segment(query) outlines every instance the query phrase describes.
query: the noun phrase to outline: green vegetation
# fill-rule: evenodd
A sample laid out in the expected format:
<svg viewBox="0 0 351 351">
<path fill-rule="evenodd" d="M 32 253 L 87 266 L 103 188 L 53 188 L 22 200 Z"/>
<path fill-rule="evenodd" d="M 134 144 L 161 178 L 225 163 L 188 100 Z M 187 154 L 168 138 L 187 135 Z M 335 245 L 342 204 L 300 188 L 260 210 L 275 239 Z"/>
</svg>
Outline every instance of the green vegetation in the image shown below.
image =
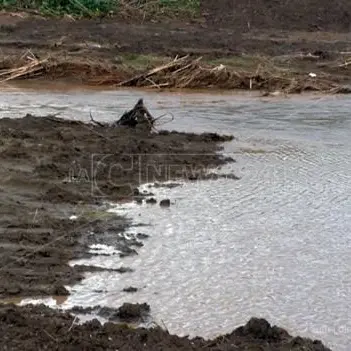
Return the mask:
<svg viewBox="0 0 351 351">
<path fill-rule="evenodd" d="M 109 14 L 114 14 L 120 11 L 131 10 L 155 14 L 162 13 L 162 14 L 176 12 L 185 12 L 190 14 L 194 14 L 198 13 L 200 6 L 200 0 L 0 0 L 0 9 L 12 10 L 27 10 L 25 9 L 37 10 L 42 14 L 58 16 L 65 14 L 69 14 L 75 16 L 97 16 Z"/>
<path fill-rule="evenodd" d="M 161 7 L 177 9 L 187 9 L 191 11 L 199 11 L 200 7 L 200 0 L 159 0 L 158 2 Z"/>
</svg>

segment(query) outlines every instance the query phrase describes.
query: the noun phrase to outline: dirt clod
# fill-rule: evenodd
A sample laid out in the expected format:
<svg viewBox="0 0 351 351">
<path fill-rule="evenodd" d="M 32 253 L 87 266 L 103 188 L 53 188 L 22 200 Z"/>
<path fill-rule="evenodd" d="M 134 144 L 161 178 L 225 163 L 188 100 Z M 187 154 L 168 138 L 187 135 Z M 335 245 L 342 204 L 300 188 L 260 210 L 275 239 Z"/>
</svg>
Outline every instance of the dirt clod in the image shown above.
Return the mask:
<svg viewBox="0 0 351 351">
<path fill-rule="evenodd" d="M 118 310 L 117 315 L 121 320 L 126 321 L 130 321 L 136 319 L 140 319 L 144 316 L 150 311 L 150 307 L 147 303 L 139 304 L 124 303 Z"/>
<path fill-rule="evenodd" d="M 144 233 L 137 233 L 136 237 L 138 238 L 136 239 L 140 239 L 140 240 L 149 238 L 149 235 L 148 235 Z"/>
<path fill-rule="evenodd" d="M 160 206 L 163 207 L 170 207 L 171 204 L 170 199 L 164 199 L 160 201 Z"/>
<path fill-rule="evenodd" d="M 144 201 L 148 204 L 156 204 L 157 202 L 158 201 L 154 198 L 149 198 Z"/>
</svg>

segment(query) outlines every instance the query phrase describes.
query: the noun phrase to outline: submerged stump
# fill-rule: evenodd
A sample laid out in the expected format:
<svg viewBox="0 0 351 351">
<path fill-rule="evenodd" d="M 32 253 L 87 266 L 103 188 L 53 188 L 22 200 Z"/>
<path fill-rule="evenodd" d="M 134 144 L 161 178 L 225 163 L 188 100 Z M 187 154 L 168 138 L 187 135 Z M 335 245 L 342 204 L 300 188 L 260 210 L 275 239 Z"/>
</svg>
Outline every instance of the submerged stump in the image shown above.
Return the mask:
<svg viewBox="0 0 351 351">
<path fill-rule="evenodd" d="M 126 126 L 134 128 L 139 125 L 143 126 L 147 128 L 152 129 L 155 120 L 153 117 L 149 112 L 145 106 L 143 102 L 143 99 L 139 99 L 135 106 L 134 106 L 132 110 L 125 112 L 118 121 L 113 124 L 113 126 Z"/>
<path fill-rule="evenodd" d="M 121 126 L 129 127 L 132 128 L 141 127 L 144 129 L 151 131 L 154 127 L 155 122 L 157 119 L 153 117 L 143 103 L 143 99 L 139 99 L 135 106 L 131 110 L 124 113 L 120 118 L 120 119 L 112 123 L 104 123 L 94 120 L 91 114 L 90 115 L 91 122 L 98 126 L 103 127 L 115 128 Z"/>
</svg>

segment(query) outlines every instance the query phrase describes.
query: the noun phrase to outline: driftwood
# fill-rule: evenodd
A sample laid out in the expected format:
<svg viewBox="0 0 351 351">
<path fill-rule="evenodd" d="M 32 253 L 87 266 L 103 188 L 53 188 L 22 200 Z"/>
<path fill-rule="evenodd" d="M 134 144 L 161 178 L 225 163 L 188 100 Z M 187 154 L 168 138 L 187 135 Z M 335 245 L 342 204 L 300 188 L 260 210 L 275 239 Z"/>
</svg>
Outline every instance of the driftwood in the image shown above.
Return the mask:
<svg viewBox="0 0 351 351">
<path fill-rule="evenodd" d="M 180 68 L 184 62 L 186 62 L 188 55 L 181 58 L 176 57 L 174 60 L 169 63 L 163 65 L 152 69 L 151 70 L 133 77 L 130 79 L 121 82 L 116 85 L 118 86 L 132 86 L 136 84 L 139 80 L 148 80 L 148 78 L 160 72 L 164 71 L 171 70 L 179 66 Z"/>
<path fill-rule="evenodd" d="M 344 87 L 334 82 L 327 77 L 320 74 L 316 77 L 309 76 L 304 73 L 297 73 L 285 68 L 274 65 L 272 61 L 262 59 L 263 63 L 258 65 L 256 71 L 235 70 L 222 64 L 215 66 L 200 62 L 202 58 L 192 59 L 185 55 L 185 57 L 177 58 L 168 63 L 139 74 L 130 79 L 118 83 L 117 86 L 128 86 L 154 88 L 199 88 L 208 89 L 212 88 L 221 89 L 235 89 L 260 90 L 269 93 L 273 91 L 280 91 L 285 94 L 300 93 L 304 91 L 316 91 L 330 93 L 350 93 L 350 89 Z M 342 66 L 348 66 L 348 62 Z M 309 58 L 314 56 L 307 55 Z"/>
<path fill-rule="evenodd" d="M 21 62 L 24 58 L 28 62 L 20 67 L 8 69 L 0 70 L 0 83 L 1 83 L 31 75 L 37 74 L 45 69 L 45 65 L 48 62 L 48 58 L 42 59 L 38 59 L 29 49 L 20 59 Z"/>
</svg>

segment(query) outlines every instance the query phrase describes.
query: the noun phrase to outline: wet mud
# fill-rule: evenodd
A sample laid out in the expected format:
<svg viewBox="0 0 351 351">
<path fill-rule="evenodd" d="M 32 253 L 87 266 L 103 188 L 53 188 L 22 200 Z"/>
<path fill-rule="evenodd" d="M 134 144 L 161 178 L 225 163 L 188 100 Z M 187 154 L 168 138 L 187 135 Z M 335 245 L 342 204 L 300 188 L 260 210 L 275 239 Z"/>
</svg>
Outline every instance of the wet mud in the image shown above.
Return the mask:
<svg viewBox="0 0 351 351">
<path fill-rule="evenodd" d="M 139 304 L 128 303 L 124 303 L 123 305 L 117 308 L 114 308 L 98 306 L 83 308 L 78 305 L 67 311 L 74 314 L 86 314 L 103 317 L 105 319 L 112 322 L 121 323 L 142 323 L 146 321 L 149 316 L 150 309 L 149 305 L 145 303 Z M 129 287 L 129 292 L 134 292 L 137 290 L 132 289 L 132 291 Z"/>
<path fill-rule="evenodd" d="M 205 340 L 199 337 L 192 339 L 170 335 L 165 326 L 161 327 L 157 326 L 148 329 L 131 327 L 127 324 L 117 324 L 109 322 L 102 325 L 97 319 L 81 324 L 69 312 L 61 313 L 43 305 L 18 307 L 14 305 L 0 305 L 0 336 L 3 350 L 14 350 L 71 350 L 76 349 L 83 350 L 148 350 L 152 351 L 159 350 L 165 351 L 172 350 L 191 350 L 226 351 L 232 350 L 259 351 L 331 351 L 319 341 L 290 336 L 287 331 L 276 326 L 271 326 L 265 319 L 252 318 L 247 324 L 236 329 L 230 334 L 220 336 L 212 340 Z M 122 310 L 107 310 L 102 313 L 108 317 L 115 314 L 129 317 L 149 311 L 146 305 L 125 306 Z"/>
<path fill-rule="evenodd" d="M 171 178 L 183 178 L 193 169 L 204 170 L 221 165 L 227 161 L 216 153 L 221 149 L 220 143 L 232 138 L 213 134 L 198 135 L 173 132 L 161 132 L 157 134 L 122 128 L 116 129 L 104 128 L 73 121 L 27 115 L 23 119 L 0 119 L 0 154 L 2 167 L 0 171 L 1 213 L 0 225 L 1 237 L 0 243 L 1 279 L 0 296 L 28 296 L 63 295 L 68 293 L 65 287 L 82 279 L 84 272 L 102 270 L 96 267 L 68 265 L 68 261 L 99 254 L 99 249 L 89 254 L 89 246 L 100 244 L 113 246 L 121 257 L 136 255 L 139 247 L 143 246 L 144 235 L 140 233 L 136 236 L 127 238 L 122 234 L 129 223 L 124 219 L 106 212 L 110 202 L 133 201 L 135 197 L 146 196 L 135 188 L 148 181 L 162 181 Z M 129 272 L 127 267 L 114 267 L 121 273 Z"/>
</svg>

